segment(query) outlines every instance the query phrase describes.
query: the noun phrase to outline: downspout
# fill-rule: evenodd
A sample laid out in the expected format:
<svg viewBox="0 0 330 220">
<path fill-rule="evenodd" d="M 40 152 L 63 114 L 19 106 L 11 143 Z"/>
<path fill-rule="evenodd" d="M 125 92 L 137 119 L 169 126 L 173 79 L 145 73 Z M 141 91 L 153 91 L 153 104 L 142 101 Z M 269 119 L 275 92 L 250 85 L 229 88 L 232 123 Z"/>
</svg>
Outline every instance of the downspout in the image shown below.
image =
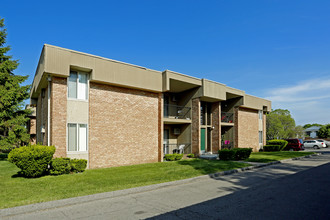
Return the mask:
<svg viewBox="0 0 330 220">
<path fill-rule="evenodd" d="M 48 101 L 47 105 L 48 103 L 47 110 L 47 145 L 50 146 L 50 100 L 51 84 L 51 76 L 49 76 L 47 77 L 48 85 L 48 93 L 47 91 L 48 96 L 48 100 L 46 101 Z"/>
</svg>

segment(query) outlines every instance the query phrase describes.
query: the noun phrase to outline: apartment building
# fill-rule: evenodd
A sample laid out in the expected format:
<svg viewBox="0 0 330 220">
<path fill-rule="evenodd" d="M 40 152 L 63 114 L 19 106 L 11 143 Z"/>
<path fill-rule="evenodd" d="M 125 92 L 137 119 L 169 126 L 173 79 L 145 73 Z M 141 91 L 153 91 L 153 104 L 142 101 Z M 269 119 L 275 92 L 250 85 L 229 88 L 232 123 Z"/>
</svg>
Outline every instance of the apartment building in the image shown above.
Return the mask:
<svg viewBox="0 0 330 220">
<path fill-rule="evenodd" d="M 232 88 L 220 83 L 205 79 L 201 79 L 167 70 L 162 72 L 101 57 L 50 45 L 44 45 L 33 82 L 30 96 L 31 100 L 30 108 L 35 108 L 36 115 L 34 121 L 35 142 L 56 146 L 55 157 L 66 157 L 87 159 L 89 168 L 109 167 L 162 161 L 165 154 L 170 154 L 174 152 L 193 153 L 197 155 L 214 153 L 223 148 L 252 148 L 256 152 L 265 144 L 266 124 L 265 114 L 271 110 L 271 101 L 245 94 L 242 90 Z"/>
</svg>

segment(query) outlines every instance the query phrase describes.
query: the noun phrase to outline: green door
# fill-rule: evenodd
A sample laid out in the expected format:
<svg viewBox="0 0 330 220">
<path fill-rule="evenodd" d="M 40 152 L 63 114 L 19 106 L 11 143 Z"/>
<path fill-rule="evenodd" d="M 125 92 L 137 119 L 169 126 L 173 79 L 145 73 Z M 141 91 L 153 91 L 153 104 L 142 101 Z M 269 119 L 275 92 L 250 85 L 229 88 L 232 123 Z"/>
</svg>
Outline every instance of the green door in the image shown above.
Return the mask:
<svg viewBox="0 0 330 220">
<path fill-rule="evenodd" d="M 201 131 L 201 151 L 205 152 L 205 128 L 202 128 Z"/>
</svg>

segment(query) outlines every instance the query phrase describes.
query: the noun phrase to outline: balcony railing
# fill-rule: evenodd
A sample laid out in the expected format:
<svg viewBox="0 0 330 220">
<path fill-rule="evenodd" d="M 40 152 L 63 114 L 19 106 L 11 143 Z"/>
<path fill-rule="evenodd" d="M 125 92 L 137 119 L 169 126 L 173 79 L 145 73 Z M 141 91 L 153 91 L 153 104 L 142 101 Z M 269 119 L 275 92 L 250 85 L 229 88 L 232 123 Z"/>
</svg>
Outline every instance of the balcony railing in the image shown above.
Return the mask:
<svg viewBox="0 0 330 220">
<path fill-rule="evenodd" d="M 221 122 L 229 123 L 233 123 L 234 119 L 233 121 L 233 113 L 223 112 L 221 112 Z"/>
<path fill-rule="evenodd" d="M 163 151 L 164 155 L 167 154 L 179 153 L 182 154 L 190 154 L 192 152 L 191 149 L 191 144 L 189 143 L 183 143 L 179 144 L 163 144 Z"/>
<path fill-rule="evenodd" d="M 164 117 L 167 118 L 185 119 L 191 120 L 191 108 L 189 107 L 175 105 L 165 104 L 164 107 Z"/>
<path fill-rule="evenodd" d="M 221 149 L 232 149 L 233 147 L 233 142 L 229 140 L 226 140 L 222 142 L 221 145 Z"/>
</svg>

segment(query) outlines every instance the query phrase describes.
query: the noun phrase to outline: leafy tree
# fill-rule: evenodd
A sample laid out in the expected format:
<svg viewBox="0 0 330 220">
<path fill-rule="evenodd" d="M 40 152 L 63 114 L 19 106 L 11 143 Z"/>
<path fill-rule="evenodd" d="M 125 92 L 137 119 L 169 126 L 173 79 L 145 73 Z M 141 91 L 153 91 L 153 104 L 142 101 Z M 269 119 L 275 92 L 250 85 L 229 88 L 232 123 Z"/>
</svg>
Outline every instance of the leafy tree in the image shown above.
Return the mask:
<svg viewBox="0 0 330 220">
<path fill-rule="evenodd" d="M 321 127 L 322 125 L 323 124 L 314 123 L 312 124 L 306 124 L 302 127 L 305 129 L 310 128 L 308 127 L 316 126 Z"/>
<path fill-rule="evenodd" d="M 21 85 L 29 76 L 24 76 L 14 75 L 13 71 L 18 67 L 18 60 L 12 60 L 12 56 L 6 55 L 10 48 L 9 46 L 5 46 L 7 33 L 4 27 L 4 19 L 0 19 L 0 150 L 4 152 L 9 151 L 13 148 L 28 142 L 30 137 L 26 129 L 26 124 L 29 119 L 27 117 L 30 112 L 27 110 L 23 110 L 24 105 L 23 101 L 29 97 L 29 91 L 30 85 L 23 86 Z"/>
<path fill-rule="evenodd" d="M 296 137 L 300 138 L 304 136 L 304 130 L 303 126 L 299 125 L 297 126 L 296 126 L 294 130 L 295 132 L 295 137 Z"/>
<path fill-rule="evenodd" d="M 330 124 L 325 125 L 321 126 L 321 127 L 318 132 L 318 137 L 321 138 L 329 138 L 330 136 Z"/>
<path fill-rule="evenodd" d="M 296 137 L 295 122 L 291 115 L 289 110 L 277 109 L 276 110 L 272 110 L 267 116 L 266 125 L 266 135 L 268 140 L 275 139 L 282 139 Z"/>
</svg>

